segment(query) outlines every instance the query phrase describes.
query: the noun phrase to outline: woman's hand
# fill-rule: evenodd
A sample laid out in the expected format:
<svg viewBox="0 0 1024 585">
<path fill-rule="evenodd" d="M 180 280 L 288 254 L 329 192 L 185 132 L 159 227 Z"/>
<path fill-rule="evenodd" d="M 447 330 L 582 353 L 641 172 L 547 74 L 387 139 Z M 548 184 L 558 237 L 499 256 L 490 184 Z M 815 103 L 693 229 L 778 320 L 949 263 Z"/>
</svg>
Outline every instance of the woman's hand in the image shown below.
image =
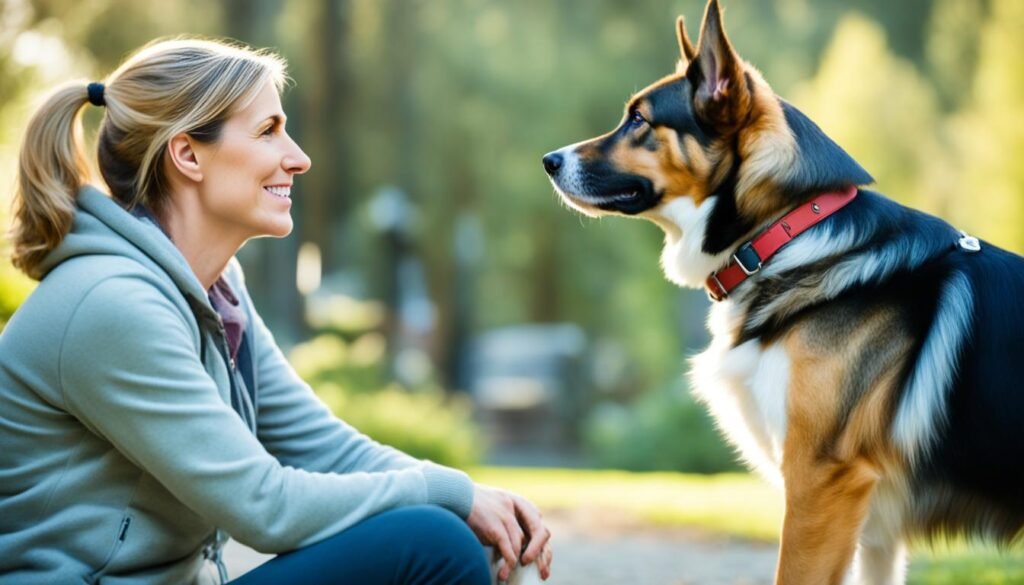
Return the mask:
<svg viewBox="0 0 1024 585">
<path fill-rule="evenodd" d="M 475 483 L 473 507 L 467 523 L 483 544 L 493 546 L 498 550 L 505 562 L 498 575 L 500 581 L 507 580 L 512 570 L 521 562 L 524 566 L 536 561 L 541 577 L 546 580 L 550 574 L 552 555 L 549 545 L 550 532 L 543 523 L 541 514 L 532 503 L 517 495 L 507 491 Z"/>
</svg>

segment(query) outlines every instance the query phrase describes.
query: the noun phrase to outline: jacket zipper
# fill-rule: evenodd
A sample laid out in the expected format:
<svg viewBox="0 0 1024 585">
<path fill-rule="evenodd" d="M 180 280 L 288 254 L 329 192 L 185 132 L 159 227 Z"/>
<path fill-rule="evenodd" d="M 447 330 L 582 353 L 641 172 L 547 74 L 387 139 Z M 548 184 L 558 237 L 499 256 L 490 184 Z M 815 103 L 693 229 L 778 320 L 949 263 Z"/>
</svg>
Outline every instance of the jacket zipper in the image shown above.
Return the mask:
<svg viewBox="0 0 1024 585">
<path fill-rule="evenodd" d="M 131 522 L 131 516 L 125 516 L 122 521 L 120 527 L 117 541 L 106 559 L 100 569 L 90 576 L 89 581 L 92 583 L 97 583 L 101 577 L 105 576 L 108 572 L 111 564 L 125 541 L 127 532 Z"/>
</svg>

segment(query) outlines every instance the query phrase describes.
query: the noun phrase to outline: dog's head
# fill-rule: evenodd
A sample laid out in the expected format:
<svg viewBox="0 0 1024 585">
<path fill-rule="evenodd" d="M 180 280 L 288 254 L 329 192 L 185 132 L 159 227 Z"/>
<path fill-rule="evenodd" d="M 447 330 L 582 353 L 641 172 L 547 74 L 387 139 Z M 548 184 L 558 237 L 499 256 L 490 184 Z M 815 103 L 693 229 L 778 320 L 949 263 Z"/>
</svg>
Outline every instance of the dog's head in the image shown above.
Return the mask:
<svg viewBox="0 0 1024 585">
<path fill-rule="evenodd" d="M 774 94 L 759 72 L 737 55 L 725 32 L 718 0 L 709 0 L 696 47 L 688 38 L 682 16 L 677 21 L 677 37 L 681 53 L 676 71 L 640 91 L 628 101 L 623 119 L 612 132 L 550 152 L 543 159 L 544 167 L 558 192 L 570 206 L 590 216 L 613 214 L 644 217 L 662 226 L 668 237 L 662 260 L 668 276 L 679 284 L 699 286 L 751 232 L 818 192 L 871 183 L 871 177 L 809 120 Z"/>
</svg>

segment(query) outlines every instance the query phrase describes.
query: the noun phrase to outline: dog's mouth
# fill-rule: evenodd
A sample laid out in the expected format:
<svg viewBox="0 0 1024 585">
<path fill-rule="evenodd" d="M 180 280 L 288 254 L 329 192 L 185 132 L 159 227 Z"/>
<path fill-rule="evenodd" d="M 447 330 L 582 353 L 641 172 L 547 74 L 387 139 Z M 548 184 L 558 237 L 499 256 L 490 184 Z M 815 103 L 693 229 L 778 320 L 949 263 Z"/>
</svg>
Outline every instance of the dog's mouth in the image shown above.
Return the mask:
<svg viewBox="0 0 1024 585">
<path fill-rule="evenodd" d="M 661 199 L 661 194 L 657 192 L 651 179 L 619 168 L 606 159 L 582 160 L 571 146 L 545 155 L 543 160 L 549 179 L 565 201 L 572 207 L 588 215 L 599 215 L 603 213 L 618 213 L 628 215 L 637 215 L 657 205 Z"/>
<path fill-rule="evenodd" d="M 650 180 L 637 176 L 620 176 L 589 181 L 581 193 L 562 192 L 566 197 L 577 203 L 611 213 L 620 213 L 628 215 L 635 215 L 643 212 L 657 205 L 660 200 L 660 194 L 656 193 Z"/>
</svg>

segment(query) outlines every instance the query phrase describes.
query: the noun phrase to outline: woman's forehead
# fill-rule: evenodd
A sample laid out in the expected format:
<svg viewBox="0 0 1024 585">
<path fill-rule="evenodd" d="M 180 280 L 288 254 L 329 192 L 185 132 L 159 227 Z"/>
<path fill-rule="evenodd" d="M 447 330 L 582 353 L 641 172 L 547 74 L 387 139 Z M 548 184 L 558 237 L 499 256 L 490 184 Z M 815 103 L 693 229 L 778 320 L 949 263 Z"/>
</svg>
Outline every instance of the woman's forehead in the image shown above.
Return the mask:
<svg viewBox="0 0 1024 585">
<path fill-rule="evenodd" d="M 276 117 L 282 122 L 287 118 L 283 111 L 279 93 L 274 82 L 268 81 L 265 85 L 247 105 L 236 112 L 234 117 L 245 123 L 259 123 L 265 120 Z"/>
</svg>

